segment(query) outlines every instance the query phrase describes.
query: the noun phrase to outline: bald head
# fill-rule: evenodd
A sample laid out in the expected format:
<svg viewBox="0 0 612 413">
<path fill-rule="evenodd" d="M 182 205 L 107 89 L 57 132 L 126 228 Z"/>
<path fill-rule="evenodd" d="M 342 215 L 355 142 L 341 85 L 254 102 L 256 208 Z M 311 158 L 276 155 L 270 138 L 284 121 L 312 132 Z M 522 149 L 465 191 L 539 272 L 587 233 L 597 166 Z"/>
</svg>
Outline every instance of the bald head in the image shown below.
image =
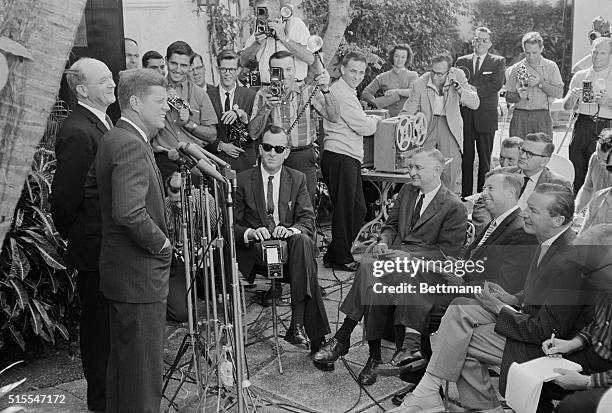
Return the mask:
<svg viewBox="0 0 612 413">
<path fill-rule="evenodd" d="M 81 58 L 71 66 L 67 73 L 66 77 L 69 87 L 75 94 L 78 101 L 86 104 L 102 111 L 106 111 L 106 108 L 115 101 L 114 89 L 115 87 L 111 72 L 104 62 L 91 58 Z"/>
</svg>

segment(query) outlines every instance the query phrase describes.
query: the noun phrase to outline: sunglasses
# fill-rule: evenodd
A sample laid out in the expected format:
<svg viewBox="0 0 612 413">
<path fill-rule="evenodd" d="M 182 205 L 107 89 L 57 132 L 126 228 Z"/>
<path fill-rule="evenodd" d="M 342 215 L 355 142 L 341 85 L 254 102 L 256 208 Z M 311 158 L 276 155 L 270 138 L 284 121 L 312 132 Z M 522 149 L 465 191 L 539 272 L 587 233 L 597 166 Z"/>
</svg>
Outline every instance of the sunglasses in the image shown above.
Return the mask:
<svg viewBox="0 0 612 413">
<path fill-rule="evenodd" d="M 280 154 L 284 152 L 287 148 L 284 146 L 274 146 L 270 144 L 266 143 L 261 143 L 260 145 L 263 149 L 265 152 L 269 152 L 273 149 L 274 149 L 276 153 Z"/>
</svg>

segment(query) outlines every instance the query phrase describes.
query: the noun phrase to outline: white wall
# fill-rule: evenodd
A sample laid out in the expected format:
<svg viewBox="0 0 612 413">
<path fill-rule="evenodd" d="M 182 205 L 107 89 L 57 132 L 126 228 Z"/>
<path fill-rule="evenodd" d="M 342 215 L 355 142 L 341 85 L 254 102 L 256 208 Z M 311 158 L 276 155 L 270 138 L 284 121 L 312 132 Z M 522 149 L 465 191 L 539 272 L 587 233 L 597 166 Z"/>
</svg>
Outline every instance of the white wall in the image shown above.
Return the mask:
<svg viewBox="0 0 612 413">
<path fill-rule="evenodd" d="M 591 29 L 593 19 L 598 16 L 602 16 L 606 19 L 612 21 L 612 0 L 574 0 L 573 44 L 572 57 L 572 64 L 576 63 L 580 59 L 590 52 L 590 46 L 587 34 Z"/>
<path fill-rule="evenodd" d="M 177 40 L 185 41 L 198 53 L 205 57 L 205 64 L 207 68 L 207 80 L 210 81 L 210 65 L 208 44 L 207 18 L 205 13 L 200 13 L 199 17 L 194 11 L 196 7 L 192 0 L 123 0 L 124 29 L 125 37 L 133 38 L 138 42 L 141 56 L 148 50 L 156 50 L 164 56 L 168 45 Z"/>
</svg>

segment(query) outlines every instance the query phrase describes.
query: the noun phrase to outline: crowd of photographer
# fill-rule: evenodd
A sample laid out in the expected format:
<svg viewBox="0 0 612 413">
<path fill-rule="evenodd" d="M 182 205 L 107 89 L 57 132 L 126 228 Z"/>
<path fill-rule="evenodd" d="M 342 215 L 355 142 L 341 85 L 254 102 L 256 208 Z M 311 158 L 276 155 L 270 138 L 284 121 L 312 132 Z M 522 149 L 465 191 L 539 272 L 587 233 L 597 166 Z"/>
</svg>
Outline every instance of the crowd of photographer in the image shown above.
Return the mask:
<svg viewBox="0 0 612 413">
<path fill-rule="evenodd" d="M 548 169 L 554 150 L 550 104 L 564 92 L 558 65 L 542 56 L 544 44 L 539 32 L 526 33 L 520 42 L 526 57 L 511 67 L 506 77 L 505 58 L 490 53 L 493 33 L 484 26 L 474 30 L 473 53 L 454 60 L 447 54 L 434 55 L 424 75 L 408 69 L 414 56 L 408 44 L 393 45 L 389 54 L 390 70 L 379 75 L 357 96 L 367 69 L 366 57 L 357 51 L 344 55 L 339 78 L 332 82 L 319 54 L 322 43 L 288 7 L 271 8 L 263 1 L 257 4 L 255 29 L 242 51 L 224 50 L 215 57 L 220 82 L 207 85 L 204 59 L 182 40 L 171 43 L 164 54 L 147 50 L 140 62 L 137 42 L 126 38 L 126 66 L 117 88 L 122 117 L 114 126 L 105 112 L 115 100 L 115 83 L 105 63 L 94 59 L 79 59 L 67 72 L 67 80 L 79 103 L 63 125 L 56 142 L 57 166 L 51 197 L 53 219 L 60 234 L 68 239 L 67 263 L 78 270 L 78 289 L 82 308 L 81 351 L 91 411 L 122 412 L 159 411 L 164 322 L 168 319 L 185 322 L 185 289 L 173 249 L 180 240 L 181 209 L 176 207 L 177 172 L 185 169 L 177 149 L 200 148 L 228 163 L 238 173 L 234 215 L 237 265 L 248 283 L 266 266 L 266 241 L 275 240 L 281 253 L 284 280 L 290 284 L 291 322 L 284 339 L 309 351 L 316 368 L 331 371 L 336 360 L 349 352 L 351 332 L 363 318 L 370 357 L 356 380 L 363 386 L 376 382 L 378 375 L 397 375 L 418 385 L 410 395 L 396 398 L 401 412 L 444 411 L 439 392 L 443 380 L 456 382 L 463 407 L 480 411 L 503 412 L 486 367 L 501 366 L 500 390 L 504 393 L 510 364 L 561 352 L 582 365 L 583 373 L 564 371 L 542 391 L 538 412 L 594 412 L 598 401 L 612 382 L 611 275 L 612 225 L 612 97 L 612 42 L 607 21 L 595 19 L 591 55 L 579 63 L 563 105 L 577 114 L 569 153 L 576 172 L 573 181 Z M 350 248 L 366 216 L 361 167 L 364 157 L 363 137 L 375 134 L 381 119 L 364 111 L 366 104 L 402 117 L 422 113 L 427 122 L 426 140 L 410 156 L 408 166 L 411 182 L 402 186 L 372 254 L 356 263 Z M 461 277 L 442 271 L 418 271 L 409 283 L 450 286 L 460 284 L 481 287 L 475 294 L 373 294 L 374 261 L 399 257 L 437 260 L 481 260 L 482 272 Z M 315 204 L 319 168 L 333 207 L 330 243 L 323 257 L 324 266 L 341 271 L 358 271 L 340 310 L 347 316 L 332 338 L 318 281 Z M 509 138 L 502 142 L 499 168 L 491 170 L 491 157 L 497 125 L 498 95 L 505 82 L 513 111 Z M 381 340 L 390 324 L 397 351 L 387 363 L 381 358 Z M 479 163 L 474 211 L 470 218 L 464 201 L 474 193 L 473 172 L 476 151 Z M 406 329 L 421 333 L 420 350 L 406 348 Z M 588 211 L 579 237 L 574 232 L 574 214 Z M 277 303 L 280 290 L 271 287 L 261 304 Z M 395 270 L 383 277 L 390 284 L 406 281 Z M 477 235 L 471 244 L 464 245 L 472 221 Z M 202 178 L 193 172 L 190 180 L 196 187 Z"/>
</svg>

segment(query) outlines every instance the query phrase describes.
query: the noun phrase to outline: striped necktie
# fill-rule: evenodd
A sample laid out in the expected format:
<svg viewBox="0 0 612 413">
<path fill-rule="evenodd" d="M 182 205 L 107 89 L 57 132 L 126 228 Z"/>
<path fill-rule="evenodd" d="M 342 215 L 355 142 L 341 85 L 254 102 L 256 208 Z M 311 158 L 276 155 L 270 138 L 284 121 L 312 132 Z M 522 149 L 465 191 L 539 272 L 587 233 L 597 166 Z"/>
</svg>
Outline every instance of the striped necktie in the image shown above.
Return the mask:
<svg viewBox="0 0 612 413">
<path fill-rule="evenodd" d="M 477 246 L 477 248 L 481 247 L 484 243 L 490 236 L 493 233 L 497 226 L 496 220 L 492 220 L 487 229 L 484 235 L 480 241 Z"/>
</svg>

